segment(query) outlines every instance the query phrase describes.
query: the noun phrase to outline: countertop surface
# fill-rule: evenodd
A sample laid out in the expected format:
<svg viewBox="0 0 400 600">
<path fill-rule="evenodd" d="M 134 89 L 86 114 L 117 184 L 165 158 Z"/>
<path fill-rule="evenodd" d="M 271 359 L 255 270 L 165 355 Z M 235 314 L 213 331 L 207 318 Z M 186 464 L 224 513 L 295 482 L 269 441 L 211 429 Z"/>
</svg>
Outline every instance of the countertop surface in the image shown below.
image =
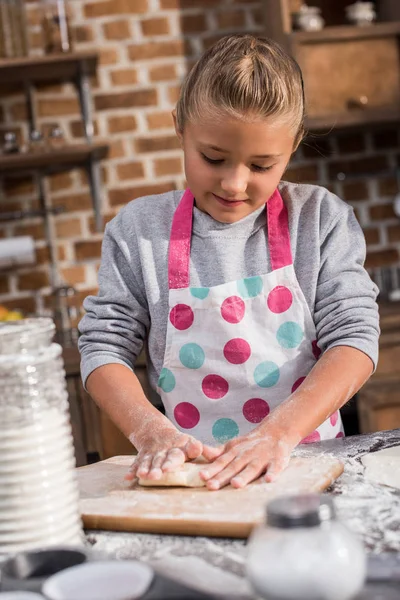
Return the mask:
<svg viewBox="0 0 400 600">
<path fill-rule="evenodd" d="M 224 598 L 247 600 L 255 598 L 245 577 L 246 542 L 241 540 L 96 531 L 87 531 L 87 541 L 93 549 L 119 559 L 139 559 L 149 563 L 158 571 L 202 591 L 217 594 Z M 364 454 L 400 444 L 400 429 L 390 431 L 356 436 L 299 447 L 296 451 L 296 455 L 307 456 L 328 453 L 344 461 L 346 470 L 328 491 L 333 494 L 339 517 L 362 538 L 372 560 L 387 564 L 396 557 L 395 553 L 400 553 L 400 490 L 369 482 L 362 477 L 364 469 L 359 458 Z M 380 599 L 385 600 L 400 599 L 400 559 L 396 584 L 369 583 L 361 596 L 362 600 Z"/>
</svg>

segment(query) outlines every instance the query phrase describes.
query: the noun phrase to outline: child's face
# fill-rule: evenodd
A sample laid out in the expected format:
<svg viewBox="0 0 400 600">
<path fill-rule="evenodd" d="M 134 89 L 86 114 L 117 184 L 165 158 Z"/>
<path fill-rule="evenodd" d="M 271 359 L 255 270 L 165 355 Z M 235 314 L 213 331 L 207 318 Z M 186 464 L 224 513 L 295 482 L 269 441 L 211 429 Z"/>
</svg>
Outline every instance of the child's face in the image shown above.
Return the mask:
<svg viewBox="0 0 400 600">
<path fill-rule="evenodd" d="M 177 132 L 182 144 L 184 152 L 186 180 L 195 198 L 197 208 L 213 217 L 217 221 L 225 223 L 234 223 L 261 207 L 270 197 L 280 181 L 294 148 L 294 134 L 289 124 L 272 118 L 249 123 L 243 122 L 237 119 L 228 118 L 224 121 L 187 123 L 183 133 Z"/>
</svg>

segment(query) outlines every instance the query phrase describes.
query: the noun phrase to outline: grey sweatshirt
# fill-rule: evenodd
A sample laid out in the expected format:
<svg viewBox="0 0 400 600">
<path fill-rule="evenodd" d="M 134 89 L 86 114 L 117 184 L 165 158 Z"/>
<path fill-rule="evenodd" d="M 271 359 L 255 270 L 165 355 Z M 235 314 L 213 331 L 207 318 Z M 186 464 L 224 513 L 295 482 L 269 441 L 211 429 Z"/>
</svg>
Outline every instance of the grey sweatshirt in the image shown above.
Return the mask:
<svg viewBox="0 0 400 600">
<path fill-rule="evenodd" d="M 172 217 L 184 192 L 175 191 L 159 195 L 139 198 L 127 204 L 107 226 L 103 241 L 98 296 L 88 296 L 84 302 L 86 313 L 79 325 L 82 378 L 84 382 L 92 371 L 105 364 L 118 363 L 134 369 L 135 361 L 146 341 L 150 383 L 155 389 L 163 363 L 168 317 L 168 251 Z M 342 344 L 364 351 L 376 365 L 378 354 L 379 320 L 376 300 L 377 290 L 363 266 L 366 251 L 364 237 L 350 206 L 322 187 L 281 182 L 279 190 L 288 209 L 291 246 L 295 271 L 316 326 L 318 344 L 322 351 Z M 265 206 L 236 223 L 224 225 L 194 207 L 190 269 L 190 287 L 211 287 L 230 281 L 271 272 Z"/>
</svg>

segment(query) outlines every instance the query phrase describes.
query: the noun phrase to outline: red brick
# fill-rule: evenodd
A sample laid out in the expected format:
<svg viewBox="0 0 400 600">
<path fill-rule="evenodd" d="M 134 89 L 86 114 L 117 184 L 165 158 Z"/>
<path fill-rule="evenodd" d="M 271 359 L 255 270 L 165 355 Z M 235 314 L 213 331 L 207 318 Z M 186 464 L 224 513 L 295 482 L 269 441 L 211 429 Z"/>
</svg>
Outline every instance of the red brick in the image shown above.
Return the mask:
<svg viewBox="0 0 400 600">
<path fill-rule="evenodd" d="M 394 226 L 390 226 L 387 228 L 388 232 L 388 236 L 389 242 L 399 242 L 400 240 L 400 225 L 392 225 Z"/>
<path fill-rule="evenodd" d="M 124 157 L 126 152 L 123 140 L 114 140 L 111 142 L 109 142 L 109 149 L 108 158 L 111 159 Z"/>
<path fill-rule="evenodd" d="M 135 187 L 112 189 L 109 192 L 109 197 L 110 205 L 113 206 L 124 205 L 137 198 L 149 195 L 154 195 L 163 193 L 175 189 L 174 183 L 170 182 L 153 185 L 144 185 Z"/>
<path fill-rule="evenodd" d="M 396 194 L 399 190 L 399 186 L 396 177 L 389 177 L 387 178 L 378 180 L 378 192 L 380 196 L 392 196 Z"/>
<path fill-rule="evenodd" d="M 10 289 L 9 283 L 9 279 L 8 275 L 4 274 L 1 274 L 0 277 L 0 294 L 8 294 Z M 2 301 L 2 305 L 4 304 Z"/>
<path fill-rule="evenodd" d="M 89 19 L 94 18 L 113 15 L 130 14 L 142 14 L 148 12 L 148 0 L 105 0 L 84 5 L 84 16 Z"/>
<path fill-rule="evenodd" d="M 177 78 L 177 74 L 175 65 L 159 65 L 161 66 L 156 66 L 149 69 L 149 76 L 151 81 L 163 81 L 172 80 Z"/>
<path fill-rule="evenodd" d="M 291 182 L 300 183 L 304 183 L 315 182 L 319 180 L 318 174 L 318 170 L 316 165 L 310 165 L 308 166 L 294 166 L 288 168 L 284 175 L 284 179 Z"/>
<path fill-rule="evenodd" d="M 50 261 L 50 257 L 49 250 L 47 246 L 43 246 L 45 247 L 38 247 L 35 249 L 36 255 L 36 264 L 38 265 L 42 265 L 47 263 Z"/>
<path fill-rule="evenodd" d="M 31 313 L 34 313 L 36 310 L 35 298 L 31 295 L 27 297 L 20 297 L 8 298 L 2 303 L 10 310 L 19 310 L 26 316 Z"/>
<path fill-rule="evenodd" d="M 160 7 L 162 10 L 179 9 L 180 9 L 180 0 L 160 0 Z"/>
<path fill-rule="evenodd" d="M 110 76 L 111 76 L 111 80 L 114 85 L 129 85 L 138 83 L 138 77 L 136 69 L 119 69 L 117 70 L 111 71 Z"/>
<path fill-rule="evenodd" d="M 128 53 L 131 61 L 143 60 L 157 58 L 161 58 L 171 56 L 185 56 L 185 48 L 183 40 L 174 40 L 170 41 L 150 42 L 140 44 L 132 45 L 128 47 Z"/>
<path fill-rule="evenodd" d="M 165 35 L 170 33 L 169 22 L 167 18 L 152 18 L 150 19 L 142 20 L 140 24 L 142 30 L 142 34 L 146 36 L 150 36 Z"/>
<path fill-rule="evenodd" d="M 243 27 L 246 23 L 245 18 L 245 11 L 233 10 L 235 11 L 224 11 L 218 14 L 217 18 L 218 28 L 221 29 L 230 29 L 239 27 Z"/>
<path fill-rule="evenodd" d="M 85 260 L 96 259 L 101 256 L 101 240 L 93 240 L 89 241 L 79 241 L 74 244 L 75 251 L 75 255 L 77 260 Z"/>
<path fill-rule="evenodd" d="M 369 211 L 370 217 L 373 221 L 387 219 L 396 218 L 396 215 L 393 209 L 393 203 L 385 203 L 387 204 L 382 204 L 369 207 Z"/>
<path fill-rule="evenodd" d="M 171 103 L 174 104 L 178 101 L 180 94 L 181 85 L 177 85 L 175 86 L 170 86 L 168 89 L 168 98 Z"/>
<path fill-rule="evenodd" d="M 198 14 L 186 15 L 181 15 L 180 20 L 180 26 L 182 33 L 201 33 L 207 31 L 207 25 L 205 15 L 203 12 Z"/>
<path fill-rule="evenodd" d="M 399 138 L 397 129 L 391 129 L 372 133 L 372 137 L 374 146 L 377 149 L 381 149 L 398 148 L 399 142 Z"/>
<path fill-rule="evenodd" d="M 19 196 L 28 195 L 32 194 L 35 190 L 35 185 L 31 176 L 25 176 L 21 175 L 18 179 L 14 178 L 4 179 L 3 182 L 3 188 L 4 194 L 6 198 Z"/>
<path fill-rule="evenodd" d="M 37 290 L 41 288 L 46 287 L 50 284 L 48 274 L 46 271 L 41 271 L 37 270 L 35 271 L 30 271 L 29 273 L 21 274 L 17 277 L 17 285 L 18 289 L 22 291 L 31 290 Z"/>
<path fill-rule="evenodd" d="M 61 270 L 61 276 L 63 280 L 68 284 L 73 286 L 79 283 L 84 283 L 86 279 L 86 271 L 85 266 L 81 265 L 82 266 L 75 266 L 63 268 Z"/>
<path fill-rule="evenodd" d="M 117 133 L 136 130 L 137 126 L 136 119 L 134 115 L 124 115 L 122 116 L 112 117 L 108 119 L 108 131 L 111 133 Z"/>
<path fill-rule="evenodd" d="M 130 92 L 121 92 L 117 94 L 102 94 L 95 97 L 95 109 L 101 111 L 116 108 L 125 108 L 138 107 L 155 106 L 158 100 L 157 95 L 157 91 L 154 89 L 147 89 L 145 90 L 141 90 Z"/>
<path fill-rule="evenodd" d="M 366 182 L 362 181 L 357 181 L 353 182 L 344 182 L 342 187 L 343 191 L 343 199 L 351 202 L 356 201 L 364 200 L 368 199 L 368 188 Z"/>
<path fill-rule="evenodd" d="M 142 162 L 132 161 L 134 162 L 125 163 L 117 165 L 117 175 L 119 179 L 124 180 L 140 178 L 144 177 L 144 170 Z"/>
<path fill-rule="evenodd" d="M 395 249 L 387 249 L 382 251 L 372 252 L 368 252 L 365 264 L 366 268 L 370 269 L 395 264 L 399 261 L 399 252 Z"/>
<path fill-rule="evenodd" d="M 328 168 L 329 176 L 330 180 L 336 180 L 338 173 L 343 173 L 347 176 L 352 175 L 362 175 L 378 173 L 387 169 L 388 165 L 387 157 L 383 156 L 374 156 L 370 157 L 366 157 L 361 159 L 336 161 L 331 163 Z"/>
<path fill-rule="evenodd" d="M 363 133 L 350 133 L 346 134 L 342 134 L 337 136 L 337 143 L 339 151 L 341 154 L 361 152 L 365 150 L 365 137 Z"/>
<path fill-rule="evenodd" d="M 89 193 L 79 193 L 75 194 L 70 194 L 62 196 L 53 197 L 52 202 L 53 206 L 60 206 L 64 208 L 66 212 L 73 212 L 83 210 L 88 210 L 92 208 L 92 201 L 91 197 Z"/>
<path fill-rule="evenodd" d="M 67 219 L 57 220 L 55 225 L 56 229 L 56 235 L 58 239 L 65 238 L 77 237 L 82 234 L 81 225 L 80 219 L 77 218 L 73 219 Z"/>
<path fill-rule="evenodd" d="M 135 143 L 135 148 L 138 153 L 156 152 L 158 151 L 176 149 L 180 147 L 180 143 L 176 135 L 172 136 L 165 136 L 150 138 L 138 138 Z"/>
<path fill-rule="evenodd" d="M 93 29 L 91 26 L 87 25 L 80 25 L 72 28 L 72 33 L 73 37 L 78 43 L 83 42 L 88 42 L 93 41 L 94 38 Z"/>
<path fill-rule="evenodd" d="M 129 39 L 131 37 L 130 24 L 128 20 L 119 20 L 117 21 L 108 22 L 103 25 L 103 29 L 104 35 L 106 39 L 119 40 Z"/>
<path fill-rule="evenodd" d="M 64 173 L 53 174 L 48 177 L 50 191 L 56 191 L 70 188 L 73 184 L 73 180 L 70 172 L 66 172 Z"/>
<path fill-rule="evenodd" d="M 79 113 L 79 104 L 76 98 L 65 99 L 57 98 L 53 98 L 51 99 L 39 99 L 38 104 L 38 112 L 39 116 L 44 117 L 58 116 L 75 114 Z"/>
<path fill-rule="evenodd" d="M 378 228 L 366 228 L 363 230 L 366 242 L 368 246 L 370 245 L 379 244 L 380 242 L 380 232 Z"/>
<path fill-rule="evenodd" d="M 19 121 L 28 119 L 26 104 L 21 102 L 15 102 L 11 107 L 10 111 L 11 115 L 13 121 Z"/>
<path fill-rule="evenodd" d="M 43 240 L 46 238 L 45 233 L 45 229 L 43 221 L 41 221 L 36 223 L 22 224 L 14 227 L 14 236 L 30 236 L 37 240 Z"/>
<path fill-rule="evenodd" d="M 174 158 L 158 159 L 154 161 L 154 171 L 157 176 L 172 175 L 181 174 L 183 167 L 181 158 L 175 157 Z"/>
<path fill-rule="evenodd" d="M 146 116 L 148 128 L 151 130 L 155 129 L 172 128 L 174 127 L 172 115 L 170 111 L 161 112 L 149 113 Z"/>
<path fill-rule="evenodd" d="M 99 64 L 102 65 L 110 65 L 118 63 L 120 59 L 119 54 L 119 52 L 117 48 L 100 48 L 99 51 Z"/>
</svg>

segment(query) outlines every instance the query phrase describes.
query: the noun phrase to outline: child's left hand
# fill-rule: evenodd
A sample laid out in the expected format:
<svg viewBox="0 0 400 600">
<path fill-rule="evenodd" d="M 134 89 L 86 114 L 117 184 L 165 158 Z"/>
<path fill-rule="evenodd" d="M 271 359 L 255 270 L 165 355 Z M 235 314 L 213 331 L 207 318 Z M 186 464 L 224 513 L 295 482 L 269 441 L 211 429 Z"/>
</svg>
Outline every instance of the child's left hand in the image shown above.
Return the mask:
<svg viewBox="0 0 400 600">
<path fill-rule="evenodd" d="M 248 434 L 237 438 L 218 448 L 204 448 L 203 455 L 206 459 L 213 462 L 202 471 L 200 475 L 207 483 L 208 490 L 216 490 L 229 484 L 236 488 L 242 488 L 265 473 L 265 480 L 270 483 L 288 464 L 291 453 L 295 446 L 282 439 L 282 434 L 271 429 L 266 432 L 264 428 L 254 430 Z"/>
</svg>

